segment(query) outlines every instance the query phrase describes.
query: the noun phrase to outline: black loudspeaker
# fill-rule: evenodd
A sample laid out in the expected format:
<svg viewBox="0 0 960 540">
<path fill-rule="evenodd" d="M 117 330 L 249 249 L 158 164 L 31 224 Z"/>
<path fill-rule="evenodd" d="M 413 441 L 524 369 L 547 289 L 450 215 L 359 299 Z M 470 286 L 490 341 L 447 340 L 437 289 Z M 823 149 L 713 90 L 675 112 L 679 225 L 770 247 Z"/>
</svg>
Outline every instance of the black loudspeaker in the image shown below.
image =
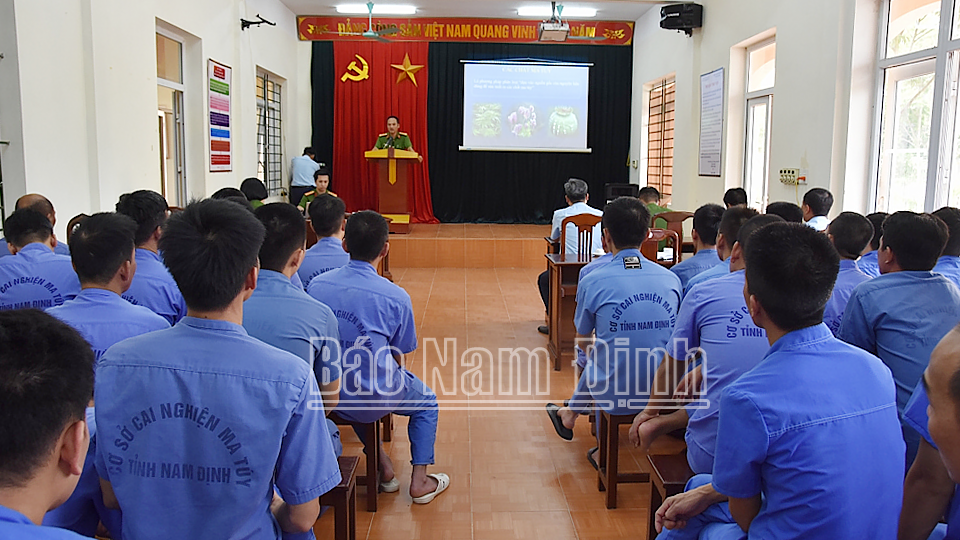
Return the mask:
<svg viewBox="0 0 960 540">
<path fill-rule="evenodd" d="M 664 29 L 677 30 L 685 32 L 688 36 L 692 35 L 692 29 L 702 27 L 703 11 L 703 6 L 698 4 L 676 4 L 665 6 L 661 8 L 661 16 L 660 27 Z"/>
</svg>

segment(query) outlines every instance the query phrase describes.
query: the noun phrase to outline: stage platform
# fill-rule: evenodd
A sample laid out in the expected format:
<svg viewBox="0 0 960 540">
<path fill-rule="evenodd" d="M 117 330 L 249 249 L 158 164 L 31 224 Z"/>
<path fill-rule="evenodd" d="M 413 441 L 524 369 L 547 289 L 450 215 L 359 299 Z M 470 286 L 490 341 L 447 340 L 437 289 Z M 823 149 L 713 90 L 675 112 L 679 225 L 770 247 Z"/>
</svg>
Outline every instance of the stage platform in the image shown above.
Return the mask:
<svg viewBox="0 0 960 540">
<path fill-rule="evenodd" d="M 533 268 L 546 269 L 546 243 L 543 238 L 550 234 L 550 225 L 508 224 L 413 224 L 410 234 L 390 234 L 390 265 L 394 268 Z"/>
</svg>

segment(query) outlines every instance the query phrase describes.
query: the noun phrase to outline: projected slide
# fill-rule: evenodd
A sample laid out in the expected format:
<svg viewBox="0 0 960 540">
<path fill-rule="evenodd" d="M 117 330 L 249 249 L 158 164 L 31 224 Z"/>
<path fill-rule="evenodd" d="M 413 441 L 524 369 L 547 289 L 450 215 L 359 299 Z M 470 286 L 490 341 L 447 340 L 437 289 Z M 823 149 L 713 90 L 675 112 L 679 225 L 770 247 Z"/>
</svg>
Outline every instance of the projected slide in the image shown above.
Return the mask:
<svg viewBox="0 0 960 540">
<path fill-rule="evenodd" d="M 465 63 L 464 68 L 464 125 L 462 150 L 587 152 L 589 65 L 558 65 L 539 63 Z"/>
</svg>

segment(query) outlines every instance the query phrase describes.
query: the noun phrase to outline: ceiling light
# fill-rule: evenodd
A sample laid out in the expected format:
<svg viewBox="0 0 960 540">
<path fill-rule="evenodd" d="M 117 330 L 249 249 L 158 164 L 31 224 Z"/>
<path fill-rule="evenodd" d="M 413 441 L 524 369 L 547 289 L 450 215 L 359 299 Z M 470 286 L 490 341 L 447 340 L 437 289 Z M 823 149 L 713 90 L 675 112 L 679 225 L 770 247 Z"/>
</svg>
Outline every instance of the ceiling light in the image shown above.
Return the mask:
<svg viewBox="0 0 960 540">
<path fill-rule="evenodd" d="M 417 10 L 416 6 L 407 5 L 375 4 L 373 10 L 373 15 L 411 15 L 416 14 Z M 367 4 L 345 4 L 336 6 L 336 12 L 344 14 L 369 14 Z"/>
<path fill-rule="evenodd" d="M 587 18 L 596 17 L 598 11 L 594 8 L 580 7 L 568 7 L 564 6 L 562 10 L 562 16 L 564 19 L 569 18 Z M 523 6 L 518 9 L 518 15 L 522 17 L 532 17 L 547 18 L 551 17 L 551 8 L 548 6 Z"/>
</svg>

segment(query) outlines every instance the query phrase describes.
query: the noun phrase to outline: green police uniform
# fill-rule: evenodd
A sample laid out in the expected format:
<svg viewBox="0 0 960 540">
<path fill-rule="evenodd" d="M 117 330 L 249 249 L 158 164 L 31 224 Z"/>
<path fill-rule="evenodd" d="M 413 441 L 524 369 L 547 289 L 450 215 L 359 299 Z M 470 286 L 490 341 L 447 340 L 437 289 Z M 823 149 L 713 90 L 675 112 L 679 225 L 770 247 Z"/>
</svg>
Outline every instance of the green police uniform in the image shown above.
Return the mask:
<svg viewBox="0 0 960 540">
<path fill-rule="evenodd" d="M 307 210 L 310 203 L 317 197 L 316 189 L 303 195 L 298 205 L 301 208 L 305 211 Z M 337 197 L 336 194 L 328 190 L 324 193 Z"/>
<path fill-rule="evenodd" d="M 403 132 L 398 132 L 398 136 L 394 140 L 393 148 L 400 150 L 409 150 L 412 148 L 412 144 L 408 135 Z M 375 148 L 378 149 L 382 149 L 387 148 L 389 133 L 383 133 L 378 136 Z"/>
</svg>

